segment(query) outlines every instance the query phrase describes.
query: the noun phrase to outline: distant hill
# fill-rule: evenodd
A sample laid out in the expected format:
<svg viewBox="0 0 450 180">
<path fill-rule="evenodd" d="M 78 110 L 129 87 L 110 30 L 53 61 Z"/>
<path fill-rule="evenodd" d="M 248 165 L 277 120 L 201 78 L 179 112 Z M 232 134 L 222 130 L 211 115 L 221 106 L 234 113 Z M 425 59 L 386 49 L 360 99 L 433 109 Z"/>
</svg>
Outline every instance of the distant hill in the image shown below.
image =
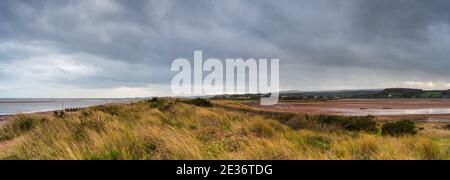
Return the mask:
<svg viewBox="0 0 450 180">
<path fill-rule="evenodd" d="M 389 89 L 375 90 L 355 90 L 333 91 L 311 92 L 285 93 L 281 93 L 281 97 L 284 99 L 309 99 L 313 98 L 317 99 L 324 98 L 450 98 L 450 90 L 424 90 L 420 89 L 400 88 L 387 88 Z"/>
<path fill-rule="evenodd" d="M 428 90 L 405 88 L 389 88 L 385 89 L 379 89 L 357 90 L 347 90 L 325 91 L 284 91 L 280 92 L 280 98 L 283 100 L 309 100 L 313 99 L 318 100 L 325 100 L 347 98 L 353 98 L 357 99 L 368 98 L 429 98 L 450 98 L 450 90 Z M 223 95 L 215 96 L 215 98 L 220 99 L 257 99 L 263 96 L 268 96 L 268 94 L 242 94 L 240 95 Z"/>
</svg>

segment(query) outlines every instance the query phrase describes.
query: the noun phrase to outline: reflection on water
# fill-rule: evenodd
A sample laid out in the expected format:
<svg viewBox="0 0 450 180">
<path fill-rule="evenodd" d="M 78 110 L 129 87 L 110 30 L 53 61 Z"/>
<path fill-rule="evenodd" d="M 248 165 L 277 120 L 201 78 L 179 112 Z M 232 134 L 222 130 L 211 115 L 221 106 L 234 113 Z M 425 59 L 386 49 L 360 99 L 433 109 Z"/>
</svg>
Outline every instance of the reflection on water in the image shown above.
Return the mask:
<svg viewBox="0 0 450 180">
<path fill-rule="evenodd" d="M 76 108 L 87 107 L 105 104 L 113 103 L 128 102 L 132 99 L 0 99 L 0 115 L 6 115 L 22 113 L 41 112 L 57 110 L 64 108 Z"/>
<path fill-rule="evenodd" d="M 428 114 L 431 115 L 450 114 L 450 108 L 435 108 L 415 109 L 339 109 L 337 108 L 332 110 L 336 112 L 345 115 L 359 116 L 370 115 L 378 116 L 387 115 L 424 115 Z"/>
</svg>

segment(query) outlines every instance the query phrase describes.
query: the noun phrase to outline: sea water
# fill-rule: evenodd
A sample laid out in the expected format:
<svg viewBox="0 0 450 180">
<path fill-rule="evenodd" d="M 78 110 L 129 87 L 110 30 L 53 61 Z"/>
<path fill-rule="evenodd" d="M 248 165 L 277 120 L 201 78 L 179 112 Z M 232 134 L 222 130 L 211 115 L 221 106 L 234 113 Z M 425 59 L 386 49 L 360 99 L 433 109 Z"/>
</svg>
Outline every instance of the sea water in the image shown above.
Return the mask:
<svg viewBox="0 0 450 180">
<path fill-rule="evenodd" d="M 0 115 L 9 115 L 23 113 L 43 112 L 48 111 L 60 110 L 64 108 L 80 108 L 93 106 L 112 103 L 120 103 L 133 101 L 133 99 L 0 99 Z"/>
<path fill-rule="evenodd" d="M 433 108 L 411 109 L 356 109 L 334 108 L 333 111 L 337 112 L 344 115 L 360 116 L 371 115 L 377 116 L 390 115 L 435 115 L 450 114 L 450 108 Z"/>
</svg>

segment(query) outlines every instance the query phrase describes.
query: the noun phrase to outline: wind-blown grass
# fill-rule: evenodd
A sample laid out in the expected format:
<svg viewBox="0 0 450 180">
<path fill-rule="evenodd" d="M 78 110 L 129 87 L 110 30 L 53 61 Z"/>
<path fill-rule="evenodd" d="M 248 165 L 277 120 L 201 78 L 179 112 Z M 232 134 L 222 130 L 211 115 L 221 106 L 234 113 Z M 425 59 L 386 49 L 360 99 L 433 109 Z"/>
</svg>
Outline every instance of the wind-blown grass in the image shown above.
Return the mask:
<svg viewBox="0 0 450 180">
<path fill-rule="evenodd" d="M 20 115 L 15 117 L 0 130 L 0 142 L 11 141 L 20 138 L 20 142 L 11 147 L 0 149 L 0 159 L 83 159 L 93 160 L 110 159 L 117 160 L 128 159 L 149 160 L 172 159 L 289 159 L 449 159 L 448 142 L 449 132 L 443 129 L 437 138 L 430 132 L 398 137 L 382 136 L 379 132 L 369 131 L 349 131 L 344 127 L 334 124 L 328 124 L 317 121 L 319 117 L 296 114 L 271 112 L 248 108 L 232 102 L 222 101 L 212 102 L 213 107 L 205 106 L 199 106 L 172 99 L 154 99 L 154 100 L 123 105 L 108 105 L 84 109 L 76 112 L 67 112 L 62 116 L 57 116 L 51 113 L 38 115 Z"/>
</svg>

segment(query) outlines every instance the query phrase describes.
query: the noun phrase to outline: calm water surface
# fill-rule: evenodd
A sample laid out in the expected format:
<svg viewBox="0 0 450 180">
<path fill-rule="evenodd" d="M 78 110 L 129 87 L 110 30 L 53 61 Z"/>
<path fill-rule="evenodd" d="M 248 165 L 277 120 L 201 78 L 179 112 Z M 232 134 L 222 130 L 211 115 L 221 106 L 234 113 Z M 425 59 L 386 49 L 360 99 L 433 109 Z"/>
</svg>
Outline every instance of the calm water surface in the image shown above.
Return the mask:
<svg viewBox="0 0 450 180">
<path fill-rule="evenodd" d="M 0 99 L 0 115 L 8 115 L 22 113 L 43 112 L 48 111 L 59 110 L 63 108 L 74 108 L 87 107 L 105 104 L 114 103 L 130 102 L 136 99 Z"/>
<path fill-rule="evenodd" d="M 413 109 L 340 109 L 337 108 L 332 110 L 334 111 L 344 115 L 362 116 L 369 115 L 379 116 L 386 115 L 424 115 L 428 114 L 431 115 L 450 114 L 450 108 L 433 108 Z"/>
</svg>

